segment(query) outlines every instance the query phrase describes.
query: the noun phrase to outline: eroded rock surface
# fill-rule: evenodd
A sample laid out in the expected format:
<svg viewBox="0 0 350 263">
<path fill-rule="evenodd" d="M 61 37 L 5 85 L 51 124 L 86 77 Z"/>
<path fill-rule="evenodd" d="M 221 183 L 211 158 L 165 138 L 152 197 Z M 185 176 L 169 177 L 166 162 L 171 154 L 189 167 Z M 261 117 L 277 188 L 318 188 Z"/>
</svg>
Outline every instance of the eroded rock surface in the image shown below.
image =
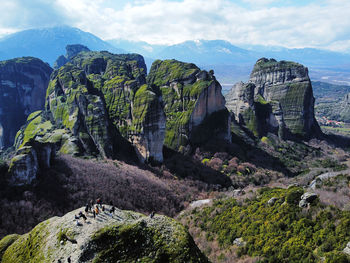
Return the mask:
<svg viewBox="0 0 350 263">
<path fill-rule="evenodd" d="M 52 70 L 49 65 L 38 59 L 30 57 L 24 57 L 0 62 L 0 148 L 6 148 L 13 145 L 16 134 L 20 127 L 25 124 L 27 118 L 30 113 L 44 108 L 46 88 L 47 88 Z"/>
<path fill-rule="evenodd" d="M 19 134 L 16 146 L 24 145 L 31 138 L 37 138 L 57 144 L 57 149 L 63 153 L 77 155 L 99 155 L 110 158 L 114 158 L 121 152 L 128 154 L 131 150 L 129 144 L 133 144 L 138 155 L 142 161 L 152 159 L 158 161 L 163 161 L 162 151 L 165 129 L 165 117 L 158 94 L 150 87 L 146 85 L 146 67 L 142 56 L 134 54 L 124 55 L 116 55 L 106 52 L 81 52 L 74 56 L 67 47 L 67 52 L 71 61 L 58 69 L 53 74 L 46 94 L 46 110 L 31 120 L 25 129 Z M 41 127 L 33 130 L 30 126 Z"/>
<path fill-rule="evenodd" d="M 152 65 L 147 81 L 149 85 L 159 89 L 162 96 L 166 118 L 166 122 L 165 145 L 175 150 L 180 150 L 188 145 L 202 142 L 214 137 L 229 140 L 230 140 L 229 119 L 229 115 L 225 107 L 225 100 L 221 93 L 221 86 L 216 80 L 212 72 L 201 71 L 196 65 L 173 60 L 157 60 Z"/>
<path fill-rule="evenodd" d="M 308 74 L 308 69 L 298 63 L 283 61 L 278 62 L 273 59 L 262 58 L 257 61 L 251 74 L 248 84 L 240 83 L 236 84 L 226 96 L 226 106 L 234 115 L 235 120 L 245 126 L 256 136 L 263 136 L 269 132 L 278 134 L 280 138 L 285 139 L 295 138 L 302 139 L 307 139 L 311 137 L 318 136 L 321 132 L 314 115 L 314 100 L 311 83 Z"/>
</svg>

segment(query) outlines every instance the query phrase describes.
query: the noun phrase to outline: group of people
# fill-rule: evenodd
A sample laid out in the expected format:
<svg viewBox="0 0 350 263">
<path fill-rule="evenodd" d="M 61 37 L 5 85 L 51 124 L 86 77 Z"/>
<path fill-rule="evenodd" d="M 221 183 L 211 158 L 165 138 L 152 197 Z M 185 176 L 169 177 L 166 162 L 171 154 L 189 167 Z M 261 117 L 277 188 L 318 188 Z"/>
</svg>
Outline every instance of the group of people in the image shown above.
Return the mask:
<svg viewBox="0 0 350 263">
<path fill-rule="evenodd" d="M 85 215 L 81 210 L 78 215 L 75 215 L 75 219 L 77 223 L 77 225 L 80 225 L 79 219 L 83 218 L 82 219 L 86 222 L 88 213 L 92 213 L 94 219 L 95 219 L 97 215 L 98 215 L 106 210 L 104 205 L 102 205 L 102 200 L 99 198 L 97 198 L 95 206 L 92 200 L 88 203 L 86 204 L 85 209 Z M 110 216 L 112 217 L 116 209 L 115 207 L 114 207 L 112 202 L 110 202 L 111 207 L 109 210 Z"/>
</svg>

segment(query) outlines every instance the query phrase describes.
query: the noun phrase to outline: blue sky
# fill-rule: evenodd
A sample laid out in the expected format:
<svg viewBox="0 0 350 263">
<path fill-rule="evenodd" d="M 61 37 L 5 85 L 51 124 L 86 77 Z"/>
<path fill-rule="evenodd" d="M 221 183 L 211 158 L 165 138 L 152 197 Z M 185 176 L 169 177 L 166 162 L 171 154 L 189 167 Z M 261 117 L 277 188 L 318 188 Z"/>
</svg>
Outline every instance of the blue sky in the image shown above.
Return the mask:
<svg viewBox="0 0 350 263">
<path fill-rule="evenodd" d="M 350 0 L 344 0 L 209 0 L 136 0 L 130 1 L 118 0 L 1 0 L 0 11 L 0 36 L 25 29 L 40 27 L 46 27 L 65 24 L 90 32 L 104 39 L 126 39 L 136 41 L 144 41 L 154 44 L 176 44 L 187 40 L 204 39 L 223 39 L 240 46 L 249 45 L 268 45 L 281 46 L 293 48 L 312 47 L 350 52 Z"/>
</svg>

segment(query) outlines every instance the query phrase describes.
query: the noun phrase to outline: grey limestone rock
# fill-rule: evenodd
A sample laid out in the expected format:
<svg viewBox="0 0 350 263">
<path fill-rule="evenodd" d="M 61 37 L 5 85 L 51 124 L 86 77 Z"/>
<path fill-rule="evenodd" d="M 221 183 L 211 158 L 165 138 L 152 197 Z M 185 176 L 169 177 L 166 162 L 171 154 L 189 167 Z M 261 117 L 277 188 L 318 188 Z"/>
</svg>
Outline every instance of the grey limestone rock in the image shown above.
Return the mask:
<svg viewBox="0 0 350 263">
<path fill-rule="evenodd" d="M 279 198 L 273 197 L 267 202 L 268 205 L 273 206 L 276 202 L 278 199 Z"/>
<path fill-rule="evenodd" d="M 52 70 L 49 65 L 38 59 L 30 57 L 23 57 L 0 62 L 0 149 L 9 147 L 13 145 L 15 138 L 17 132 L 22 125 L 24 125 L 28 116 L 31 112 L 44 109 L 46 89 L 47 88 Z"/>
<path fill-rule="evenodd" d="M 293 138 L 302 139 L 307 139 L 319 135 L 321 131 L 317 122 L 314 116 L 314 100 L 311 82 L 308 75 L 308 69 L 302 65 L 294 62 L 280 61 L 278 62 L 273 59 L 262 58 L 257 61 L 251 74 L 248 84 L 240 83 L 236 84 L 226 96 L 226 107 L 234 114 L 236 121 L 245 126 L 257 136 L 261 137 L 270 132 L 278 134 L 281 139 L 289 139 Z"/>
</svg>

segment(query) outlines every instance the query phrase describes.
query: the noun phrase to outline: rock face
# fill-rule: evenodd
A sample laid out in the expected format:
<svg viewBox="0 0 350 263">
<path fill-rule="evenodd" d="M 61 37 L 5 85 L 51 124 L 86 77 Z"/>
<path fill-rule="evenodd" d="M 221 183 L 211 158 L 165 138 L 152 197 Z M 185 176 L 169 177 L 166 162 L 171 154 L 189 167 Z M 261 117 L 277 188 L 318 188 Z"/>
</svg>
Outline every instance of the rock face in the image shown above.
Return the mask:
<svg viewBox="0 0 350 263">
<path fill-rule="evenodd" d="M 9 184 L 18 186 L 27 185 L 33 183 L 40 168 L 43 170 L 51 167 L 51 162 L 55 155 L 55 148 L 54 144 L 45 142 L 43 143 L 36 141 L 29 141 L 26 145 L 22 147 L 17 150 L 15 156 L 11 159 L 11 163 L 9 168 L 10 178 Z"/>
<path fill-rule="evenodd" d="M 32 146 L 29 142 L 46 143 L 54 145 L 56 150 L 64 154 L 96 156 L 100 156 L 113 159 L 121 156 L 128 157 L 136 153 L 140 160 L 148 162 L 152 161 L 163 162 L 163 144 L 175 150 L 190 150 L 192 145 L 196 145 L 214 138 L 230 140 L 230 117 L 225 105 L 225 100 L 221 93 L 221 87 L 211 72 L 202 71 L 195 65 L 172 60 L 168 61 L 155 61 L 146 80 L 146 67 L 143 57 L 136 54 L 116 55 L 104 52 L 81 52 L 76 55 L 67 63 L 52 73 L 50 82 L 47 90 L 45 110 L 34 112 L 28 117 L 26 125 L 17 133 L 15 145 L 17 150 L 23 147 Z M 34 157 L 28 155 L 26 159 L 28 164 L 28 170 L 25 177 L 20 171 L 24 161 L 18 163 L 13 169 L 16 178 L 33 178 L 32 174 L 36 172 Z"/>
<path fill-rule="evenodd" d="M 146 84 L 146 68 L 143 58 L 139 55 L 134 54 L 124 55 L 116 55 L 106 52 L 81 52 L 68 63 L 53 72 L 47 91 L 45 111 L 34 116 L 28 122 L 27 126 L 17 135 L 16 148 L 24 146 L 28 140 L 33 139 L 56 144 L 59 151 L 63 153 L 78 155 L 84 154 L 115 158 L 121 152 L 125 153 L 132 152 L 130 142 L 134 145 L 137 153 L 141 160 L 146 161 L 150 160 L 163 161 L 162 148 L 165 130 L 165 117 L 158 93 Z"/>
<path fill-rule="evenodd" d="M 350 122 L 350 93 L 348 93 L 341 102 L 340 105 L 340 107 L 335 107 L 337 108 L 336 111 L 338 112 L 334 112 L 335 117 L 336 116 L 339 115 L 339 120 L 346 122 Z"/>
<path fill-rule="evenodd" d="M 66 48 L 66 55 L 64 56 L 62 55 L 58 57 L 54 64 L 54 69 L 57 69 L 64 65 L 72 60 L 74 56 L 75 56 L 81 52 L 87 52 L 91 50 L 87 47 L 83 45 L 77 44 L 74 45 L 67 45 Z"/>
<path fill-rule="evenodd" d="M 181 224 L 170 218 L 159 215 L 150 218 L 138 213 L 116 209 L 113 215 L 106 211 L 99 213 L 95 220 L 90 212 L 85 223 L 81 218 L 78 224 L 74 219 L 84 207 L 71 212 L 61 217 L 55 217 L 41 223 L 28 233 L 21 236 L 9 236 L 0 241 L 0 244 L 4 244 L 0 259 L 2 263 L 21 262 L 55 262 L 59 260 L 66 263 L 69 256 L 72 262 L 185 262 L 208 262 L 207 258 L 200 251 L 187 231 Z M 106 206 L 108 212 L 110 207 Z"/>
<path fill-rule="evenodd" d="M 52 70 L 49 65 L 36 58 L 28 57 L 24 57 L 0 62 L 0 148 L 6 148 L 10 146 L 14 143 L 16 133 L 23 124 L 25 124 L 26 119 L 31 112 L 43 109 L 45 102 L 45 94 L 49 81 Z"/>
<path fill-rule="evenodd" d="M 314 100 L 311 83 L 308 74 L 308 69 L 298 63 L 282 61 L 278 62 L 273 59 L 262 58 L 257 61 L 251 74 L 248 84 L 240 83 L 236 84 L 226 97 L 226 105 L 230 111 L 234 113 L 235 120 L 245 126 L 256 136 L 263 136 L 269 132 L 276 133 L 283 139 L 295 138 L 302 139 L 307 139 L 321 133 L 320 129 L 314 117 Z"/>
<path fill-rule="evenodd" d="M 212 72 L 201 71 L 197 66 L 193 64 L 180 62 L 175 60 L 157 60 L 152 65 L 147 81 L 150 86 L 159 89 L 163 100 L 166 119 L 165 145 L 171 149 L 178 150 L 191 144 L 197 144 L 214 137 L 223 139 L 230 140 L 229 119 L 229 115 L 225 107 L 225 100 L 221 93 L 221 86 L 216 80 Z"/>
</svg>

